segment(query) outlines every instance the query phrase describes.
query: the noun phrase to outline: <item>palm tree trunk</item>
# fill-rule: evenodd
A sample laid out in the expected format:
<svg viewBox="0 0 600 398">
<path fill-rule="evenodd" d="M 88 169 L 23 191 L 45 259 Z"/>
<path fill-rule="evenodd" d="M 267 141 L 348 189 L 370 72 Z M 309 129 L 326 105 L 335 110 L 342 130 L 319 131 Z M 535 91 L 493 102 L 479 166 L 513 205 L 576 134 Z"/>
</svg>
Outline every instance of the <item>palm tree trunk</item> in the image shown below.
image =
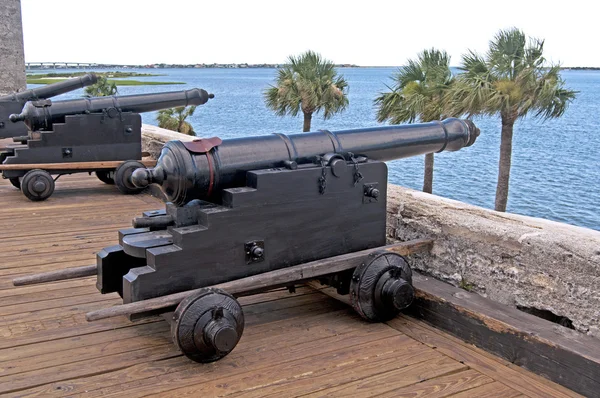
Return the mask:
<svg viewBox="0 0 600 398">
<path fill-rule="evenodd" d="M 303 132 L 309 132 L 311 128 L 312 113 L 308 113 L 304 112 L 304 119 L 303 128 Z"/>
<path fill-rule="evenodd" d="M 513 130 L 515 120 L 502 116 L 502 122 L 501 141 L 500 150 L 499 169 L 495 203 L 495 210 L 498 211 L 505 212 L 506 211 L 509 188 L 509 183 L 511 163 Z"/>
<path fill-rule="evenodd" d="M 423 192 L 432 193 L 433 176 L 434 164 L 434 154 L 430 153 L 425 155 L 425 168 L 424 173 Z"/>
</svg>

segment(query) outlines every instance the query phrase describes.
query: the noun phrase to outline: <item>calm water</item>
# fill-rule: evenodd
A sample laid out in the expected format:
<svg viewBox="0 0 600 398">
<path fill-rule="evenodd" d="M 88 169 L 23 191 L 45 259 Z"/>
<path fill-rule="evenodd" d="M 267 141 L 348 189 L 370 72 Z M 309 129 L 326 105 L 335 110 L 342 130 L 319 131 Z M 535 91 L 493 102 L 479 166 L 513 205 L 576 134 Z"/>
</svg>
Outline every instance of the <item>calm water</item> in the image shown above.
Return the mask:
<svg viewBox="0 0 600 398">
<path fill-rule="evenodd" d="M 597 122 L 600 112 L 600 71 L 566 71 L 562 74 L 569 88 L 580 91 L 579 96 L 561 119 L 543 122 L 533 119 L 520 120 L 516 123 L 513 147 L 512 169 L 508 211 L 521 214 L 545 218 L 600 230 L 600 129 Z M 187 85 L 119 87 L 120 95 L 177 90 L 199 87 L 215 94 L 215 99 L 197 109 L 191 121 L 199 135 L 226 138 L 282 132 L 301 132 L 302 118 L 278 117 L 265 107 L 261 93 L 272 82 L 275 75 L 275 69 L 165 69 L 161 70 L 139 70 L 143 72 L 161 73 L 167 76 L 137 78 L 158 81 L 181 81 Z M 482 133 L 474 146 L 454 153 L 444 153 L 436 155 L 434 194 L 493 209 L 497 174 L 500 133 L 500 122 L 498 117 L 475 119 Z M 373 100 L 390 82 L 389 77 L 394 68 L 348 68 L 339 70 L 349 82 L 349 107 L 345 112 L 327 121 L 317 116 L 313 117 L 313 130 L 322 129 L 336 130 L 377 125 Z M 423 174 L 423 158 L 419 157 L 389 162 L 390 182 L 421 190 Z M 155 124 L 155 113 L 148 113 L 143 115 L 144 123 Z M 78 97 L 82 94 L 81 90 L 61 96 L 61 99 Z"/>
</svg>

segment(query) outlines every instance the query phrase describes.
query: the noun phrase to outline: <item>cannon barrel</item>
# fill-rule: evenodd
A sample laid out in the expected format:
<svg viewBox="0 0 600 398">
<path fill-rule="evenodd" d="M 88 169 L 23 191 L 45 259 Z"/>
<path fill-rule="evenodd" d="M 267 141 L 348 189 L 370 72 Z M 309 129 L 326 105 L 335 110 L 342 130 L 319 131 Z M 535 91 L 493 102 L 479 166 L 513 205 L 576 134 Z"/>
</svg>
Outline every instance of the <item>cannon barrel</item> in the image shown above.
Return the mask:
<svg viewBox="0 0 600 398">
<path fill-rule="evenodd" d="M 28 101 L 40 99 L 45 99 L 85 87 L 96 83 L 98 79 L 96 74 L 91 73 L 83 76 L 73 78 L 63 81 L 28 90 L 22 92 L 9 94 L 10 95 L 0 96 L 0 101 L 14 101 L 24 103 Z"/>
<path fill-rule="evenodd" d="M 58 101 L 53 102 L 49 100 L 27 102 L 19 115 L 15 114 L 9 115 L 12 122 L 24 121 L 31 130 L 36 130 L 42 128 L 49 128 L 53 122 L 59 121 L 68 115 L 95 113 L 106 111 L 143 113 L 163 109 L 193 105 L 201 105 L 206 103 L 209 99 L 215 97 L 202 89 L 187 90 L 158 93 L 123 96 L 111 96 Z"/>
<path fill-rule="evenodd" d="M 323 131 L 287 135 L 279 134 L 231 139 L 222 141 L 217 138 L 189 142 L 169 141 L 163 148 L 155 168 L 141 168 L 134 171 L 132 181 L 137 187 L 145 187 L 151 184 L 158 184 L 169 201 L 180 205 L 195 199 L 207 199 L 216 194 L 220 189 L 243 186 L 246 182 L 246 171 L 279 167 L 293 167 L 299 164 L 314 163 L 319 156 L 330 154 L 341 154 L 350 162 L 362 156 L 371 160 L 384 161 L 443 151 L 456 151 L 473 144 L 479 134 L 479 129 L 469 120 L 450 118 L 445 120 L 419 124 L 397 125 L 339 131 L 335 132 Z M 323 156 L 320 160 L 325 161 L 331 157 Z"/>
</svg>

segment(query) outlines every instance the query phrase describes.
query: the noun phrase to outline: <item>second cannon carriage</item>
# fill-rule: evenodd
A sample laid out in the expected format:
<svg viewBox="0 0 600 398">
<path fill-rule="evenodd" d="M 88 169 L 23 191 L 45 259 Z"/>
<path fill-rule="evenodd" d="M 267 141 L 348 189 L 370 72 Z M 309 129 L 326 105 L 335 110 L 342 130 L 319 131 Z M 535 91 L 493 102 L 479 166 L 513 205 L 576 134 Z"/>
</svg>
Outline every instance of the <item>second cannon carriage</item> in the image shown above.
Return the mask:
<svg viewBox="0 0 600 398">
<path fill-rule="evenodd" d="M 26 144 L 7 148 L 0 152 L 0 172 L 29 199 L 34 201 L 45 200 L 53 193 L 56 179 L 62 175 L 80 172 L 95 172 L 100 180 L 109 184 L 116 184 L 121 193 L 130 194 L 141 192 L 142 188 L 134 186 L 130 178 L 134 169 L 151 165 L 154 161 L 142 161 L 141 132 L 141 113 L 174 107 L 205 104 L 213 96 L 202 89 L 136 95 L 86 98 L 62 101 L 40 100 L 26 102 L 21 113 L 9 115 L 11 123 L 24 123 L 29 129 Z"/>
</svg>

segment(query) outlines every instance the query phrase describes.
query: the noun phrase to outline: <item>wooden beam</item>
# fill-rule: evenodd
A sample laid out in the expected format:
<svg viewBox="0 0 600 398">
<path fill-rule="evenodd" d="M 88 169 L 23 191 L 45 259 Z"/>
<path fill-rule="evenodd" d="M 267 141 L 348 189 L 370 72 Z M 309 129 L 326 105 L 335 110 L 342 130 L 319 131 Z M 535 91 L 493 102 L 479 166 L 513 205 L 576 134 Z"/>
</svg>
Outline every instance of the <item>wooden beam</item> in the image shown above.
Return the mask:
<svg viewBox="0 0 600 398">
<path fill-rule="evenodd" d="M 0 164 L 0 171 L 5 170 L 30 170 L 34 169 L 51 170 L 79 170 L 102 169 L 115 169 L 124 161 L 106 161 L 102 162 L 76 162 L 54 163 L 23 164 Z M 152 167 L 156 165 L 156 160 L 141 160 L 139 161 L 147 167 Z"/>
<path fill-rule="evenodd" d="M 501 304 L 435 279 L 417 275 L 413 280 L 417 290 L 414 304 L 411 308 L 410 314 L 477 346 L 498 355 L 515 364 L 547 378 L 585 396 L 596 396 L 600 391 L 600 343 L 597 339 L 521 311 L 516 308 Z"/>
<path fill-rule="evenodd" d="M 279 286 L 283 286 L 355 268 L 371 253 L 382 250 L 391 251 L 403 255 L 425 252 L 431 250 L 434 241 L 425 239 L 412 240 L 414 241 L 403 242 L 381 247 L 345 254 L 260 274 L 216 285 L 210 287 L 223 289 L 229 293 L 238 296 L 250 294 Z M 121 315 L 130 315 L 168 308 L 175 306 L 188 296 L 198 293 L 201 289 L 192 290 L 132 303 L 120 305 L 87 313 L 85 318 L 89 321 L 93 321 Z"/>
<path fill-rule="evenodd" d="M 89 266 L 74 267 L 61 270 L 23 276 L 13 279 L 13 286 L 20 286 L 44 283 L 77 278 L 93 276 L 97 274 L 97 265 L 87 265 Z"/>
</svg>

